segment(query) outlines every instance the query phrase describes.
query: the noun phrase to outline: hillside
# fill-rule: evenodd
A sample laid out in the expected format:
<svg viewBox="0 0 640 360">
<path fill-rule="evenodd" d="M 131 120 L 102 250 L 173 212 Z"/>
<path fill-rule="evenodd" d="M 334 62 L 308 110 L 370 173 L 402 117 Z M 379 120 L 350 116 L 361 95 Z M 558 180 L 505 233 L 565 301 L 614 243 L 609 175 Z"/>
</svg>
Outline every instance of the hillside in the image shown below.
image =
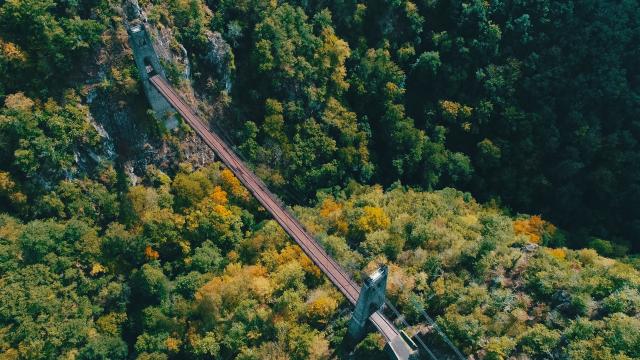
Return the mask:
<svg viewBox="0 0 640 360">
<path fill-rule="evenodd" d="M 151 167 L 140 185 L 130 187 L 122 197 L 96 201 L 114 185 L 90 180 L 60 182 L 58 192 L 66 194 L 67 209 L 51 219 L 24 222 L 5 214 L 0 221 L 1 258 L 0 313 L 3 328 L 0 345 L 5 358 L 153 359 L 174 358 L 261 358 L 322 359 L 344 356 L 349 350 L 343 342 L 348 316 L 347 303 L 266 213 L 258 207 L 229 171 L 216 164 L 194 171 L 186 164 L 173 179 Z M 315 208 L 295 208 L 295 212 L 333 255 L 354 274 L 372 270 L 380 261 L 390 265 L 389 296 L 414 327 L 409 331 L 423 331 L 425 310 L 462 351 L 477 358 L 496 359 L 526 355 L 531 358 L 628 359 L 640 357 L 640 272 L 629 265 L 599 256 L 595 251 L 545 247 L 555 237 L 555 228 L 537 217 L 510 218 L 494 207 L 480 205 L 467 194 L 448 189 L 430 193 L 398 188 L 389 191 L 353 184 L 338 199 L 323 195 Z M 356 358 L 368 358 L 378 351 L 379 335 L 373 334 L 357 347 Z M 434 349 L 446 349 L 437 336 L 424 334 Z M 115 208 L 118 221 L 103 221 Z"/>
<path fill-rule="evenodd" d="M 382 262 L 390 267 L 388 295 L 409 325 L 405 331 L 425 341 L 436 354 L 446 356 L 451 350 L 446 340 L 472 359 L 640 359 L 640 206 L 640 73 L 640 5 L 635 1 L 530 1 L 358 0 L 278 1 L 244 0 L 93 1 L 9 0 L 0 3 L 0 359 L 385 359 L 380 335 L 373 333 L 355 345 L 345 338 L 351 306 L 183 121 L 174 130 L 149 109 L 125 26 L 139 5 L 168 80 L 286 203 L 325 248 L 359 281 Z"/>
</svg>

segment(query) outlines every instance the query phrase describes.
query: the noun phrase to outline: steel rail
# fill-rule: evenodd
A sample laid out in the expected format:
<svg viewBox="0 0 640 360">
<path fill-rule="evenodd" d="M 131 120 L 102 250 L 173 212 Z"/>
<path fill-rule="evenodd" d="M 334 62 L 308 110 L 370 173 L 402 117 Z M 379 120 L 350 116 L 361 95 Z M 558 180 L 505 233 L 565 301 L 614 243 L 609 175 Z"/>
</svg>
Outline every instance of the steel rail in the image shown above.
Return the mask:
<svg viewBox="0 0 640 360">
<path fill-rule="evenodd" d="M 345 274 L 344 270 L 316 243 L 293 217 L 275 200 L 273 195 L 269 193 L 264 184 L 256 178 L 254 174 L 230 151 L 220 138 L 208 131 L 204 126 L 202 122 L 184 102 L 168 85 L 160 76 L 149 79 L 194 129 L 218 154 L 223 161 L 260 202 L 301 246 L 305 252 L 333 281 L 342 291 L 353 304 L 359 295 L 359 289 Z"/>
<path fill-rule="evenodd" d="M 154 75 L 149 78 L 150 83 L 157 89 L 212 150 L 219 156 L 222 161 L 265 208 L 302 249 L 305 254 L 311 259 L 353 305 L 357 301 L 360 289 L 350 277 L 346 275 L 346 271 L 330 256 L 326 252 L 298 221 L 256 175 L 247 167 L 218 135 L 208 129 L 200 118 L 191 108 L 173 89 L 164 78 L 158 75 Z M 400 331 L 379 311 L 371 315 L 370 319 L 391 346 L 400 336 Z"/>
</svg>

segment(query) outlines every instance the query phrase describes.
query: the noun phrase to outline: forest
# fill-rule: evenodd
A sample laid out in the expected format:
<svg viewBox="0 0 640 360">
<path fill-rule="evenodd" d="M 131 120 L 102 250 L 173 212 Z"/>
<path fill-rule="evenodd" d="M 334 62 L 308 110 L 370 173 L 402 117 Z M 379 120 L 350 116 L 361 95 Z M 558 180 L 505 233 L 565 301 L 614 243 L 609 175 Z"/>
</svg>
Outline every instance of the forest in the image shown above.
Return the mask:
<svg viewBox="0 0 640 360">
<path fill-rule="evenodd" d="M 333 257 L 358 280 L 382 263 L 390 267 L 387 295 L 409 325 L 405 329 L 444 358 L 451 345 L 471 359 L 569 359 L 620 360 L 640 358 L 640 47 L 640 5 L 639 1 L 475 0 L 138 0 L 168 78 L 284 202 Z M 355 345 L 346 336 L 351 306 L 231 173 L 207 150 L 185 123 L 170 130 L 150 111 L 128 41 L 126 24 L 132 0 L 0 0 L 0 359 L 386 359 L 381 336 L 374 331 Z"/>
</svg>

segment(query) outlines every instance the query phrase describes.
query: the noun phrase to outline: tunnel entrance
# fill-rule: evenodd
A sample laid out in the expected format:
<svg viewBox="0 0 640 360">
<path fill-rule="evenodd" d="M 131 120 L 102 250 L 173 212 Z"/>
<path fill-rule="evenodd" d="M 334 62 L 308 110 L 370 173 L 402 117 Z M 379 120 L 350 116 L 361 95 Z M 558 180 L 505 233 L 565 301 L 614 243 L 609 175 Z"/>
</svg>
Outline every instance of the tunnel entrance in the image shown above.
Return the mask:
<svg viewBox="0 0 640 360">
<path fill-rule="evenodd" d="M 146 74 L 147 72 L 148 77 L 151 77 L 157 74 L 156 70 L 155 69 L 152 64 L 150 57 L 145 57 L 143 60 L 145 68 Z"/>
</svg>

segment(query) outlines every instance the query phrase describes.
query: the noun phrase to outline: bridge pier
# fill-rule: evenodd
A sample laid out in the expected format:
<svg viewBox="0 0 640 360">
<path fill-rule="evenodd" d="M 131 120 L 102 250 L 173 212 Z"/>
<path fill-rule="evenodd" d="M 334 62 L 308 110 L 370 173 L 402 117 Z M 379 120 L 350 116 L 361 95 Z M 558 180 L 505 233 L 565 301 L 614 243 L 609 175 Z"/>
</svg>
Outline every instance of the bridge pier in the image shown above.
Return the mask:
<svg viewBox="0 0 640 360">
<path fill-rule="evenodd" d="M 371 316 L 377 316 L 379 311 L 385 303 L 386 293 L 386 287 L 388 275 L 388 267 L 384 265 L 365 279 L 357 300 L 353 314 L 348 326 L 348 336 L 353 342 L 357 342 L 363 339 L 366 334 Z M 392 339 L 387 339 L 387 343 L 385 349 L 391 359 L 398 360 L 418 359 L 417 347 L 407 335 L 400 331 L 398 336 Z"/>
<path fill-rule="evenodd" d="M 366 334 L 369 317 L 380 309 L 384 305 L 388 273 L 388 269 L 385 264 L 365 279 L 364 284 L 360 290 L 359 296 L 354 309 L 353 314 L 348 327 L 348 334 L 351 339 L 357 342 L 361 340 Z"/>
<path fill-rule="evenodd" d="M 158 90 L 153 87 L 149 81 L 150 77 L 156 74 L 166 78 L 163 68 L 160 63 L 159 59 L 145 25 L 141 11 L 136 2 L 130 4 L 134 8 L 132 13 L 133 18 L 127 23 L 127 30 L 129 34 L 129 42 L 132 49 L 135 62 L 137 66 L 145 94 L 153 110 L 160 120 L 164 121 L 166 128 L 170 130 L 175 128 L 178 124 L 174 109 L 172 106 Z"/>
</svg>

